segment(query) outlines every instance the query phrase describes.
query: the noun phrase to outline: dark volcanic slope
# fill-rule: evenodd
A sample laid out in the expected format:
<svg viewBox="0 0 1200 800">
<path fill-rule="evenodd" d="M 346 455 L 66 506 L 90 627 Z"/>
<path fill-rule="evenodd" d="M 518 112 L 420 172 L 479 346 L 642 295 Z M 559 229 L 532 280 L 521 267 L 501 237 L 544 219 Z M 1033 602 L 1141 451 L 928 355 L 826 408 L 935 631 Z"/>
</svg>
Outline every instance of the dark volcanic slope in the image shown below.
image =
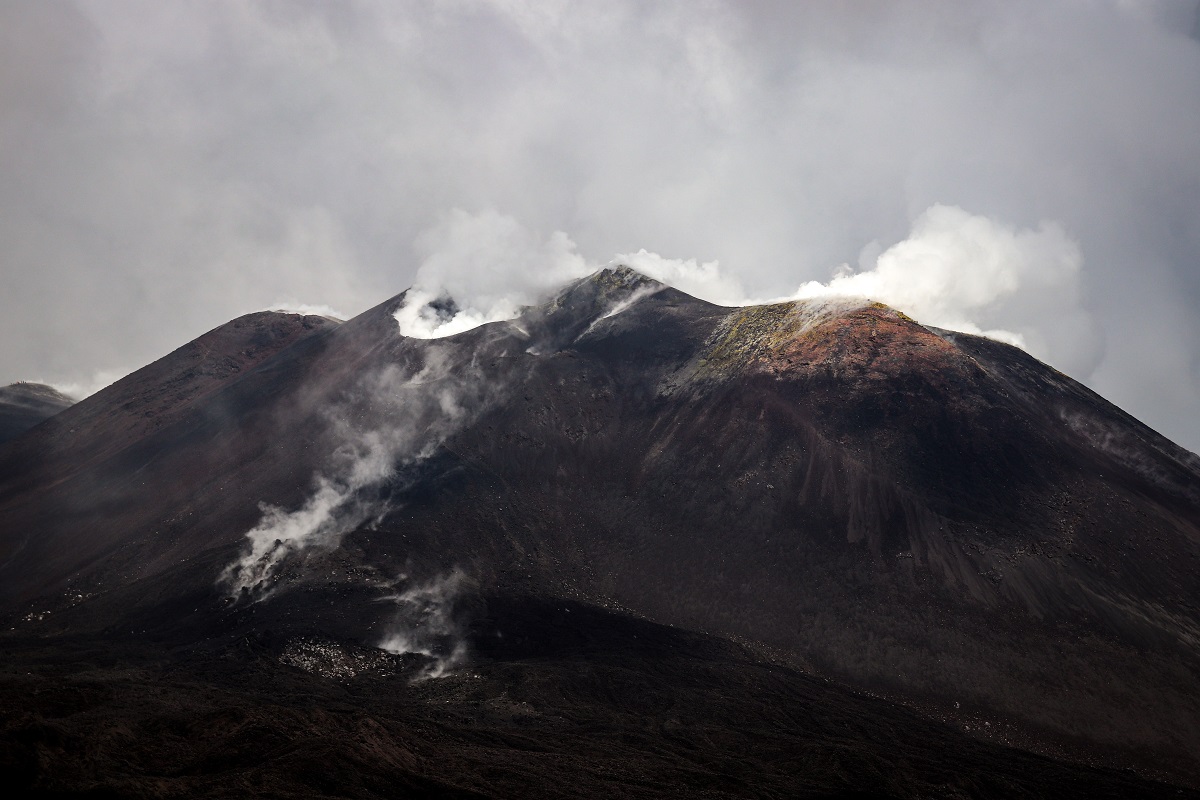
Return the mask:
<svg viewBox="0 0 1200 800">
<path fill-rule="evenodd" d="M 172 508 L 193 493 L 193 487 L 179 484 L 179 495 L 161 494 L 163 475 L 155 469 L 156 448 L 170 448 L 171 444 L 150 444 L 165 431 L 190 431 L 196 418 L 222 419 L 236 438 L 236 422 L 222 403 L 220 392 L 244 374 L 291 345 L 338 324 L 323 317 L 263 312 L 241 317 L 219 327 L 75 405 L 20 438 L 0 448 L 0 571 L 5 585 L 0 594 L 13 595 L 32 585 L 44 590 L 76 570 L 127 546 L 129 540 L 147 536 L 145 511 Z M 201 449 L 211 448 L 213 441 L 200 442 Z"/>
<path fill-rule="evenodd" d="M 0 452 L 0 590 L 20 633 L 172 638 L 226 636 L 225 614 L 284 645 L 319 636 L 334 643 L 448 653 L 460 630 L 484 613 L 484 596 L 619 609 L 653 622 L 735 639 L 772 659 L 893 700 L 989 740 L 1195 782 L 1200 779 L 1199 473 L 1195 459 L 1080 386 L 1013 347 L 927 328 L 884 306 L 853 301 L 730 309 L 711 306 L 624 269 L 598 273 L 517 319 L 432 342 L 401 337 L 391 316 L 403 295 L 342 325 L 290 340 L 277 353 L 220 381 L 153 425 L 97 423 L 76 443 L 62 426 L 47 444 Z M 127 420 L 115 400 L 89 406 L 94 419 Z"/>
<path fill-rule="evenodd" d="M 65 464 L 69 470 L 85 466 L 172 424 L 198 402 L 206 399 L 248 371 L 295 342 L 339 322 L 330 318 L 273 312 L 257 312 L 228 322 L 91 396 L 28 439 L 6 463 L 24 457 L 40 458 L 60 478 Z M 3 479 L 20 472 L 23 486 L 32 473 L 43 478 L 44 472 L 22 468 L 8 471 Z"/>
<path fill-rule="evenodd" d="M 19 382 L 5 387 L 0 387 L 0 444 L 13 439 L 49 417 L 53 416 L 76 402 L 52 387 L 42 384 Z"/>
</svg>

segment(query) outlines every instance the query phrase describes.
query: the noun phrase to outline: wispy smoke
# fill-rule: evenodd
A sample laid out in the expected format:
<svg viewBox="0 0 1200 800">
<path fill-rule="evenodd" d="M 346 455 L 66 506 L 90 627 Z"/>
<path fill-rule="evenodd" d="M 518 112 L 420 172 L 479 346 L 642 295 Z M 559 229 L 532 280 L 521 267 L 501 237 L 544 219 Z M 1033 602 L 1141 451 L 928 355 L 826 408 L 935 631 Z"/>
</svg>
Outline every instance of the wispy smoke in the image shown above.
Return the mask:
<svg viewBox="0 0 1200 800">
<path fill-rule="evenodd" d="M 383 598 L 396 603 L 396 613 L 387 632 L 377 646 L 381 649 L 396 654 L 419 654 L 432 660 L 421 672 L 417 679 L 441 677 L 464 661 L 467 655 L 467 645 L 454 610 L 466 578 L 457 568 L 450 574 L 438 577 L 426 583 L 413 585 L 402 593 Z"/>
<path fill-rule="evenodd" d="M 305 550 L 325 550 L 337 547 L 345 535 L 387 511 L 377 489 L 434 454 L 439 445 L 481 411 L 497 388 L 484 379 L 472 364 L 458 365 L 443 348 L 427 348 L 423 367 L 411 374 L 394 365 L 361 382 L 354 393 L 332 414 L 337 440 L 343 442 L 333 454 L 330 465 L 314 477 L 314 490 L 300 508 L 292 510 L 263 503 L 261 521 L 247 533 L 247 546 L 241 557 L 224 571 L 221 580 L 234 598 L 246 593 L 263 600 L 277 588 L 281 563 Z M 369 398 L 385 425 L 361 430 L 349 410 L 364 398 Z"/>
<path fill-rule="evenodd" d="M 608 309 L 598 318 L 597 322 L 617 316 L 642 300 L 658 293 L 664 287 L 651 284 L 637 288 L 627 297 L 621 300 Z"/>
<path fill-rule="evenodd" d="M 590 333 L 607 320 L 617 316 L 626 311 L 639 302 L 662 291 L 666 287 L 662 284 L 647 284 L 634 289 L 628 296 L 611 305 L 599 316 L 595 318 L 577 339 L 577 341 Z M 537 348 L 532 348 L 526 352 L 538 353 Z"/>
<path fill-rule="evenodd" d="M 418 239 L 418 246 L 426 254 L 404 305 L 394 314 L 403 335 L 418 338 L 439 338 L 468 330 L 486 322 L 517 317 L 521 307 L 534 302 L 550 290 L 591 271 L 569 237 L 559 230 L 544 238 L 522 226 L 513 218 L 489 210 L 475 215 L 456 209 Z M 437 304 L 450 297 L 454 302 L 453 310 Z"/>
<path fill-rule="evenodd" d="M 51 381 L 35 379 L 30 382 L 45 383 L 60 392 L 77 400 L 88 397 L 120 380 L 124 376 L 124 372 L 112 370 L 98 370 L 83 378 L 73 381 Z"/>
<path fill-rule="evenodd" d="M 263 310 L 284 313 L 323 316 L 343 320 L 347 319 L 348 315 L 328 305 L 300 303 L 294 300 L 286 300 L 271 304 Z"/>
<path fill-rule="evenodd" d="M 749 300 L 741 283 L 737 278 L 722 272 L 718 261 L 698 262 L 696 258 L 680 259 L 667 258 L 641 248 L 637 253 L 618 255 L 613 262 L 627 265 L 646 275 L 694 296 L 719 304 L 729 306 L 746 305 L 756 301 Z"/>
</svg>

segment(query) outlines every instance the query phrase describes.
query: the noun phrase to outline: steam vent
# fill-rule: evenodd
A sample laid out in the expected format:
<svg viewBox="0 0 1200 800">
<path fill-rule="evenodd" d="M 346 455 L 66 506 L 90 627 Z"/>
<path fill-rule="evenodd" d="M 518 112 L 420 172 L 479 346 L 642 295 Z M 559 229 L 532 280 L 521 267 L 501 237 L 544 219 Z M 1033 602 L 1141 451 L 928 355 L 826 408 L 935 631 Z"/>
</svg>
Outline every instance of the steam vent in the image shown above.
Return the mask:
<svg viewBox="0 0 1200 800">
<path fill-rule="evenodd" d="M 1113 798 L 1200 797 L 1200 460 L 1067 377 L 1008 344 L 925 326 L 887 306 L 851 298 L 720 308 L 620 266 L 577 281 L 516 317 L 430 340 L 400 334 L 404 293 L 348 321 L 268 311 L 235 319 L 78 403 L 50 398 L 7 429 L 0 449 L 1 783 L 12 797 L 676 797 Z M 458 307 L 444 298 L 433 311 L 452 316 Z"/>
</svg>

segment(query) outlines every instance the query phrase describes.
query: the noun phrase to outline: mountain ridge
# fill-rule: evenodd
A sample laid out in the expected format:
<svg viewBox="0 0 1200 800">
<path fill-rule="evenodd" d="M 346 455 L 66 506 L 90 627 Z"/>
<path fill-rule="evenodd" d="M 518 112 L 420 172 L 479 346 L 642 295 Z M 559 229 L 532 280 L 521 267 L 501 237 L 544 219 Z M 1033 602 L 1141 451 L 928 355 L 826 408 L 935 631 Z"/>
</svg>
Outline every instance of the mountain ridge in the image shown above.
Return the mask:
<svg viewBox="0 0 1200 800">
<path fill-rule="evenodd" d="M 1011 346 L 925 327 L 886 306 L 858 300 L 731 309 L 714 306 L 628 270 L 607 270 L 579 281 L 520 315 L 438 340 L 402 337 L 393 315 L 407 298 L 400 294 L 351 320 L 297 336 L 114 455 L 73 466 L 69 447 L 45 455 L 47 472 L 76 470 L 71 485 L 11 489 L 0 507 L 0 600 L 20 629 L 77 636 L 126 627 L 170 638 L 182 630 L 271 630 L 285 642 L 319 635 L 379 648 L 396 624 L 397 599 L 462 573 L 458 599 L 467 628 L 493 597 L 526 596 L 623 610 L 650 621 L 754 644 L 847 686 L 888 696 L 967 726 L 966 708 L 1030 748 L 1102 759 L 1195 781 L 1200 730 L 1200 623 L 1195 606 L 1200 530 L 1194 459 L 1073 381 Z M 0 450 L 0 476 L 21 474 L 11 447 Z M 255 566 L 245 583 L 221 581 L 238 562 Z M 41 533 L 18 548 L 14 531 Z M 264 550 L 251 549 L 251 532 L 260 530 Z"/>
</svg>

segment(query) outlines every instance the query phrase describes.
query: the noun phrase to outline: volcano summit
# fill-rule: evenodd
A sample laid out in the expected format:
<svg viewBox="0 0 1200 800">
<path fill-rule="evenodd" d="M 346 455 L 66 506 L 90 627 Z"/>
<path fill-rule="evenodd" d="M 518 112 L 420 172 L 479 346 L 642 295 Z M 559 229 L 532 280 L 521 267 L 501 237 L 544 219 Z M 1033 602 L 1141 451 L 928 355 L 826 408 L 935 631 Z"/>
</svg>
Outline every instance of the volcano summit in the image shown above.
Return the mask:
<svg viewBox="0 0 1200 800">
<path fill-rule="evenodd" d="M 270 312 L 235 319 L 0 446 L 0 607 L 6 614 L 0 763 L 8 782 L 35 796 L 400 796 L 1180 797 L 1200 780 L 1200 460 L 1052 368 L 1008 344 L 924 326 L 885 305 L 850 298 L 734 308 L 713 306 L 623 267 L 599 271 L 513 318 L 434 340 L 403 336 L 404 293 L 348 321 Z M 437 303 L 428 314 L 453 316 L 453 303 Z"/>
</svg>

